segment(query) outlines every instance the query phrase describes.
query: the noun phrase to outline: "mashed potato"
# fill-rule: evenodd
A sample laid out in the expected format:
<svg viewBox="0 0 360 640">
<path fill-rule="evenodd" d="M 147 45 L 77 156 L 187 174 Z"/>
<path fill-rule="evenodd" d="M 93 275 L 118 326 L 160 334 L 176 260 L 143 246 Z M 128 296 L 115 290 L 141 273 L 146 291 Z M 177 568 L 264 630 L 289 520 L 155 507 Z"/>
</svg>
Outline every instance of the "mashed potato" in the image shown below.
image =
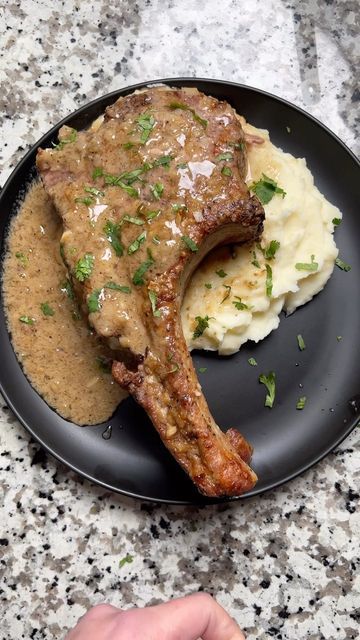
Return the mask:
<svg viewBox="0 0 360 640">
<path fill-rule="evenodd" d="M 324 287 L 333 270 L 338 251 L 333 238 L 334 225 L 332 219 L 342 217 L 340 211 L 328 202 L 315 186 L 312 174 L 307 167 L 305 159 L 298 159 L 276 147 L 270 142 L 268 132 L 256 129 L 248 124 L 244 124 L 245 132 L 263 137 L 266 141 L 261 145 L 252 145 L 248 152 L 249 166 L 247 181 L 249 185 L 260 180 L 263 174 L 273 179 L 286 194 L 277 193 L 264 207 L 266 217 L 261 242 L 233 248 L 223 247 L 212 252 L 198 268 L 186 293 L 182 309 L 182 320 L 185 337 L 189 348 L 216 350 L 223 355 L 235 353 L 248 339 L 258 342 L 279 326 L 281 309 L 289 313 L 307 302 Z M 199 320 L 195 318 L 205 318 L 208 325 L 200 336 L 194 337 Z"/>
</svg>

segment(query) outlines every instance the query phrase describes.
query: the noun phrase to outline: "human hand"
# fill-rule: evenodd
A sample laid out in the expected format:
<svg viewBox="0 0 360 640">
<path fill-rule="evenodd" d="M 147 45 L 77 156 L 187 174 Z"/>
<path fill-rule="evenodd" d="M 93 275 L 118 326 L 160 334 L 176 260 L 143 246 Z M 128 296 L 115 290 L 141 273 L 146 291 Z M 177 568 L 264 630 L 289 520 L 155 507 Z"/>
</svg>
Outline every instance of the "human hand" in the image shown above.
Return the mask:
<svg viewBox="0 0 360 640">
<path fill-rule="evenodd" d="M 199 640 L 246 640 L 235 622 L 217 602 L 210 596 L 204 593 L 198 593 L 159 605 L 145 608 L 135 608 L 122 611 L 111 605 L 105 604 L 98 605 L 89 610 L 79 621 L 75 628 L 68 633 L 65 640 Z"/>
</svg>

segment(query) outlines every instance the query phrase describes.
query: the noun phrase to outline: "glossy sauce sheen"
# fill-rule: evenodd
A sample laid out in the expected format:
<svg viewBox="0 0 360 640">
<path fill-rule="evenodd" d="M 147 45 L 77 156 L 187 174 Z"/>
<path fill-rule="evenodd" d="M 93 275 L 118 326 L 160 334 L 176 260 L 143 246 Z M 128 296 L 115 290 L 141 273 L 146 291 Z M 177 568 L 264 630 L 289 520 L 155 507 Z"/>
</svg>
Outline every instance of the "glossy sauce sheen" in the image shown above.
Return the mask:
<svg viewBox="0 0 360 640">
<path fill-rule="evenodd" d="M 86 321 L 80 317 L 75 301 L 68 296 L 69 286 L 64 287 L 68 276 L 59 252 L 59 243 L 62 232 L 62 225 L 41 184 L 35 184 L 30 190 L 11 227 L 4 267 L 3 290 L 5 306 L 14 349 L 27 377 L 49 405 L 56 409 L 61 416 L 80 425 L 85 425 L 101 423 L 110 417 L 121 400 L 127 395 L 112 379 L 110 373 L 102 370 L 108 366 L 109 351 L 89 329 Z M 54 315 L 45 315 L 40 306 L 45 302 L 50 306 L 44 310 Z M 29 318 L 33 325 L 20 321 L 20 317 Z"/>
</svg>

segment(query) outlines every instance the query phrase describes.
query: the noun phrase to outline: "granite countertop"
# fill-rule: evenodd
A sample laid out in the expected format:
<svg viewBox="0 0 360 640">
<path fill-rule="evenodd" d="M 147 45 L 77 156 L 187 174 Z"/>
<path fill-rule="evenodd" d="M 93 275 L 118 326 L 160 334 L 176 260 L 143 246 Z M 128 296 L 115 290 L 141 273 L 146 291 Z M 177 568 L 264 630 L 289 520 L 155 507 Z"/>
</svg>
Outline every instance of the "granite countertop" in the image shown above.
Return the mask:
<svg viewBox="0 0 360 640">
<path fill-rule="evenodd" d="M 144 605 L 202 589 L 214 594 L 245 630 L 248 639 L 355 639 L 359 629 L 360 581 L 357 569 L 359 525 L 355 474 L 359 467 L 359 434 L 358 429 L 326 459 L 299 478 L 266 495 L 238 503 L 200 508 L 149 505 L 111 494 L 75 475 L 34 444 L 4 402 L 0 402 L 0 486 L 2 491 L 0 545 L 1 640 L 63 638 L 65 632 L 89 606 L 105 600 L 119 606 Z M 271 0 L 242 3 L 230 0 L 196 3 L 189 0 L 141 0 L 134 2 L 107 0 L 50 2 L 45 0 L 6 1 L 0 20 L 3 47 L 0 57 L 1 185 L 29 146 L 65 115 L 99 95 L 138 81 L 184 75 L 232 80 L 268 90 L 299 105 L 328 125 L 356 153 L 359 142 L 356 114 L 359 98 L 354 69 L 359 65 L 359 44 L 355 2 L 351 0 L 328 0 L 324 2 Z M 129 554 L 133 562 L 118 563 Z"/>
</svg>

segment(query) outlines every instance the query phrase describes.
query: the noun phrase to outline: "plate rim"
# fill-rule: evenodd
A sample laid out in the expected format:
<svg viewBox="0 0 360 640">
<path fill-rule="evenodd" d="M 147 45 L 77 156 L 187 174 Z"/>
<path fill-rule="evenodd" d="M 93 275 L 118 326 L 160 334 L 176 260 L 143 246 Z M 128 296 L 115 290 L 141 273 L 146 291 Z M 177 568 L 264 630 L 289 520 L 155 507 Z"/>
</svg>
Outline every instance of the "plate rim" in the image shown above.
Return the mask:
<svg viewBox="0 0 360 640">
<path fill-rule="evenodd" d="M 199 500 L 181 500 L 153 497 L 118 488 L 100 479 L 96 479 L 88 473 L 83 471 L 73 464 L 68 462 L 39 436 L 21 415 L 4 388 L 2 380 L 0 377 L 0 391 L 6 402 L 21 424 L 36 442 L 41 446 L 54 458 L 86 480 L 117 494 L 123 495 L 129 498 L 157 504 L 187 505 L 204 506 L 246 500 L 263 495 L 301 476 L 307 471 L 316 465 L 343 442 L 348 437 L 359 422 L 359 416 L 354 416 L 353 420 L 349 420 L 346 426 L 339 437 L 322 451 L 316 458 L 305 464 L 279 481 L 274 481 L 264 489 L 254 489 L 240 496 L 216 498 L 212 499 L 199 495 Z M 0 194 L 0 204 L 11 185 L 16 173 L 20 171 L 44 140 L 55 136 L 59 129 L 70 120 L 79 115 L 86 109 L 113 98 L 116 100 L 120 95 L 127 94 L 146 87 L 159 84 L 168 85 L 172 82 L 192 84 L 196 87 L 197 83 L 213 84 L 248 91 L 265 96 L 284 105 L 292 110 L 296 111 L 319 127 L 338 144 L 342 147 L 360 169 L 360 161 L 352 150 L 326 125 L 305 110 L 284 98 L 265 90 L 248 85 L 230 81 L 195 77 L 180 76 L 174 77 L 150 80 L 122 87 L 97 97 L 71 112 L 54 125 L 37 140 L 15 166 L 5 182 Z M 2 294 L 0 290 L 0 300 L 3 305 Z M 10 336 L 8 331 L 9 341 L 13 350 Z M 22 375 L 26 377 L 23 371 Z"/>
</svg>

